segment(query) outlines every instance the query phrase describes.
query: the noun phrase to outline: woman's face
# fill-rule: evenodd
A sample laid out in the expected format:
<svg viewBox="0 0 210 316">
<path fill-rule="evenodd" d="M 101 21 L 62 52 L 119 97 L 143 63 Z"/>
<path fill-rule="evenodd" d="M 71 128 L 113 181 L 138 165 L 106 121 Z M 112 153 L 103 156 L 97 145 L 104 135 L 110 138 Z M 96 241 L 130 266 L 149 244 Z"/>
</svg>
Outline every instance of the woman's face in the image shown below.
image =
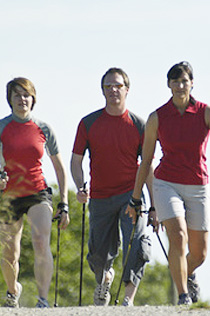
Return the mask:
<svg viewBox="0 0 210 316">
<path fill-rule="evenodd" d="M 25 90 L 21 87 L 22 86 L 17 85 L 11 94 L 11 98 L 10 102 L 12 106 L 13 112 L 16 116 L 23 118 L 27 116 L 31 111 L 31 110 L 33 103 L 33 97 Z"/>
<path fill-rule="evenodd" d="M 190 79 L 189 75 L 185 72 L 183 72 L 179 78 L 175 79 L 170 79 L 168 83 L 168 85 L 172 92 L 173 97 L 178 98 L 184 98 L 189 97 L 191 91 L 193 87 L 193 80 Z"/>
</svg>

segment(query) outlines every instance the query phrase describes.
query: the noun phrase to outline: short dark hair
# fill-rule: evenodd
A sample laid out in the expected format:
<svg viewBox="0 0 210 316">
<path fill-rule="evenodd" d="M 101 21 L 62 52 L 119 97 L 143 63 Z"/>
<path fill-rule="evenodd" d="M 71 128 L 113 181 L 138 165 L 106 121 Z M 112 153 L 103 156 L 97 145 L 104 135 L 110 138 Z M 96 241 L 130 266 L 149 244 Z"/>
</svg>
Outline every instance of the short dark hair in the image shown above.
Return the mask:
<svg viewBox="0 0 210 316">
<path fill-rule="evenodd" d="M 103 76 L 101 80 L 101 87 L 103 91 L 104 89 L 104 83 L 105 77 L 109 74 L 117 73 L 121 75 L 123 78 L 125 86 L 129 88 L 130 86 L 130 82 L 128 76 L 121 68 L 113 67 L 106 71 L 106 72 Z"/>
<path fill-rule="evenodd" d="M 16 86 L 21 86 L 24 90 L 28 92 L 28 94 L 32 96 L 33 98 L 33 102 L 31 110 L 33 109 L 34 105 L 36 102 L 36 91 L 34 86 L 32 82 L 28 79 L 21 77 L 17 77 L 19 78 L 14 78 L 14 79 L 7 83 L 7 100 L 12 110 L 11 97 L 12 91 L 15 91 Z"/>
<path fill-rule="evenodd" d="M 169 82 L 172 79 L 177 79 L 181 76 L 183 72 L 186 72 L 189 76 L 190 80 L 193 80 L 193 69 L 189 62 L 183 61 L 179 63 L 178 63 L 171 67 L 167 74 L 167 78 Z"/>
</svg>

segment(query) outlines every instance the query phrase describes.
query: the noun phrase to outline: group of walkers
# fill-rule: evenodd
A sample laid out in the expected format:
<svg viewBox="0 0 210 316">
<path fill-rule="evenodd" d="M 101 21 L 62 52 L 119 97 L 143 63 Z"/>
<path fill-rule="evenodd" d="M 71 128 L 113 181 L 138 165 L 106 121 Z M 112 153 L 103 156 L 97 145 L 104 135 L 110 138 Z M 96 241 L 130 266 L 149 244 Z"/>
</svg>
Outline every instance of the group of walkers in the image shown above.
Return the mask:
<svg viewBox="0 0 210 316">
<path fill-rule="evenodd" d="M 194 99 L 191 94 L 193 86 L 193 70 L 188 62 L 180 62 L 172 67 L 167 74 L 168 86 L 171 90 L 172 96 L 168 102 L 150 114 L 147 122 L 127 109 L 126 100 L 130 85 L 128 75 L 121 68 L 111 68 L 102 76 L 101 87 L 106 102 L 104 107 L 82 118 L 78 126 L 71 159 L 71 173 L 77 189 L 77 198 L 80 203 L 89 203 L 89 250 L 87 258 L 90 268 L 95 275 L 96 283 L 93 299 L 96 306 L 107 306 L 110 301 L 110 289 L 115 275 L 113 264 L 118 254 L 122 233 L 123 261 L 125 261 L 134 224 L 135 232 L 123 275 L 125 290 L 122 306 L 133 306 L 136 292 L 144 274 L 145 266 L 151 256 L 151 241 L 145 228 L 151 223 L 154 231 L 158 232 L 159 224 L 166 229 L 169 241 L 169 250 L 168 257 L 170 270 L 179 295 L 178 304 L 190 305 L 198 300 L 200 291 L 195 272 L 196 268 L 202 264 L 206 257 L 209 225 L 209 188 L 206 161 L 206 150 L 210 126 L 210 107 Z M 54 133 L 49 125 L 33 117 L 31 113 L 36 102 L 36 91 L 32 82 L 26 78 L 18 77 L 7 83 L 7 99 L 12 113 L 0 121 L 0 155 L 1 177 L 0 238 L 2 250 L 1 267 L 7 290 L 5 307 L 18 307 L 22 288 L 18 280 L 21 237 L 23 229 L 23 215 L 26 214 L 30 225 L 34 255 L 34 272 L 39 296 L 36 307 L 40 308 L 49 307 L 48 293 L 53 271 L 53 262 L 50 246 L 51 225 L 53 216 L 52 201 L 52 191 L 43 175 L 41 161 L 45 147 L 52 162 L 56 174 L 60 192 L 60 200 L 54 218 L 60 217 L 60 228 L 65 230 L 70 221 L 68 211 L 68 190 L 65 169 Z M 90 189 L 84 190 L 84 182 L 83 159 L 87 149 L 90 159 Z M 158 166 L 153 170 L 153 161 L 157 141 L 160 143 L 163 155 Z M 151 206 L 146 206 L 145 197 L 142 190 L 145 183 Z M 140 211 L 140 217 L 135 215 Z"/>
</svg>

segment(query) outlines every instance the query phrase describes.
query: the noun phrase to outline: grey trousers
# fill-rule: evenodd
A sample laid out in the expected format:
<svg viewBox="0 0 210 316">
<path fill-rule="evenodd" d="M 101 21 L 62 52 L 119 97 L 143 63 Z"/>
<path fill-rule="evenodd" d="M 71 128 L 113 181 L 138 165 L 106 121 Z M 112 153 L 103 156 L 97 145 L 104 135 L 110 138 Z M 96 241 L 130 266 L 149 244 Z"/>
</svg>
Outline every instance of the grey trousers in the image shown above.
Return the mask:
<svg viewBox="0 0 210 316">
<path fill-rule="evenodd" d="M 89 218 L 89 243 L 88 241 L 89 251 L 87 258 L 91 269 L 95 274 L 96 280 L 98 284 L 103 284 L 106 272 L 109 270 L 118 254 L 118 250 L 120 245 L 120 227 L 122 232 L 123 260 L 124 262 L 128 248 L 131 234 L 133 227 L 132 220 L 125 212 L 132 191 L 126 193 L 104 199 L 90 199 L 89 206 L 90 215 Z M 123 281 L 126 283 L 131 282 L 137 287 L 139 284 L 144 272 L 145 264 L 150 259 L 151 251 L 151 242 L 149 238 L 145 233 L 147 221 L 147 215 L 144 214 L 143 217 L 139 217 L 135 232 L 129 257 L 127 263 Z"/>
</svg>

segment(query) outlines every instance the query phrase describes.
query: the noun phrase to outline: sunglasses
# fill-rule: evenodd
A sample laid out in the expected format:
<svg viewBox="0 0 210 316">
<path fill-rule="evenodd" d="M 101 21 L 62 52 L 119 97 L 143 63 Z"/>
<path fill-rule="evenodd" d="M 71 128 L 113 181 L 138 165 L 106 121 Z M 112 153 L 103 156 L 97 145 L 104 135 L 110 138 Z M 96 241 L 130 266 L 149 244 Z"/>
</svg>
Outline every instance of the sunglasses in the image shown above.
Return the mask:
<svg viewBox="0 0 210 316">
<path fill-rule="evenodd" d="M 123 84 L 104 84 L 104 88 L 107 90 L 109 90 L 114 87 L 115 88 L 119 90 L 120 89 L 125 85 Z"/>
</svg>

